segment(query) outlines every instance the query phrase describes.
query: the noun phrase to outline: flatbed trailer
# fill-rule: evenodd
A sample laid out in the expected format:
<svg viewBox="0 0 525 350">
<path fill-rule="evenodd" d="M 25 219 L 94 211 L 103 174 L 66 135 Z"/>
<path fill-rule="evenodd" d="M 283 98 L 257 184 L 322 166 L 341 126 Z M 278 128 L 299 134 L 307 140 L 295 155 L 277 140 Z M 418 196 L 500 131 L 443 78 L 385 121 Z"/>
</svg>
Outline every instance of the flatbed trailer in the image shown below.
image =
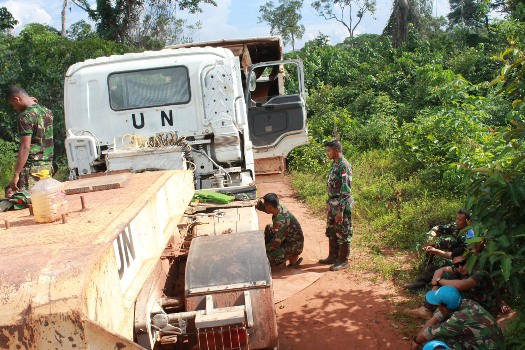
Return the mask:
<svg viewBox="0 0 525 350">
<path fill-rule="evenodd" d="M 253 243 L 245 243 L 251 252 L 259 252 L 259 261 L 251 260 L 265 281 L 254 288 L 266 289 L 263 293 L 271 306 L 264 315 L 267 341 L 257 340 L 257 335 L 265 332 L 252 330 L 261 311 L 257 303 L 246 289 L 250 282 L 241 279 L 237 287 L 228 287 L 229 274 L 223 275 L 231 265 L 227 256 L 236 257 L 230 252 L 200 251 L 193 259 L 203 264 L 202 253 L 217 257 L 226 254 L 215 267 L 205 266 L 211 275 L 223 270 L 222 286 L 203 286 L 203 276 L 191 280 L 199 283 L 193 294 L 184 279 L 184 271 L 190 271 L 189 278 L 202 268 L 185 265 L 194 242 L 204 246 L 216 234 L 241 234 L 240 230 L 256 227 L 257 221 L 242 225 L 238 224 L 239 219 L 255 209 L 247 203 L 237 207 L 212 210 L 189 204 L 194 194 L 193 172 L 185 170 L 176 170 L 110 175 L 68 183 L 69 192 L 68 199 L 69 212 L 62 221 L 46 224 L 36 224 L 28 209 L 2 213 L 0 231 L 0 349 L 219 349 L 224 347 L 200 345 L 197 333 L 207 334 L 206 326 L 232 322 L 232 316 L 247 331 L 243 334 L 255 344 L 263 344 L 265 348 L 273 348 L 277 341 L 277 333 L 269 269 L 264 252 L 264 243 L 260 234 L 251 233 Z M 171 317 L 179 330 L 183 321 L 188 330 L 167 336 L 158 326 L 159 316 Z M 243 299 L 218 303 L 196 302 L 203 298 L 221 300 L 221 290 L 226 284 L 227 294 L 240 293 Z M 202 326 L 200 330 L 195 328 L 195 317 Z M 210 332 L 218 345 L 221 338 Z M 247 349 L 247 342 L 234 349 Z M 228 230 L 223 224 L 229 220 L 232 224 Z M 197 222 L 203 238 L 194 228 Z M 242 247 L 238 247 L 239 254 L 245 254 Z M 180 297 L 172 293 L 182 291 Z"/>
</svg>

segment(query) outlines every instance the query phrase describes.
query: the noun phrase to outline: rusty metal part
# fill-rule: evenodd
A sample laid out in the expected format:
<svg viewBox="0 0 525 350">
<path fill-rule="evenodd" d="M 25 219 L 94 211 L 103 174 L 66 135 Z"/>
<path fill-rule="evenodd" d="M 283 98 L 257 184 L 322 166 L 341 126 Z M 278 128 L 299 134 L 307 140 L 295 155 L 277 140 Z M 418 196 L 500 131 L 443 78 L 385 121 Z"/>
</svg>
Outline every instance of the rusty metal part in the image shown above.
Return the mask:
<svg viewBox="0 0 525 350">
<path fill-rule="evenodd" d="M 253 318 L 253 327 L 249 327 L 248 331 L 250 342 L 250 348 L 255 349 L 259 349 L 272 348 L 276 346 L 278 337 L 273 294 L 272 287 L 268 286 L 264 288 L 250 289 L 250 295 Z M 214 309 L 244 305 L 244 290 L 238 290 L 236 291 L 217 293 L 213 294 Z M 206 307 L 206 295 L 197 295 L 195 296 L 190 296 L 186 298 L 186 310 L 204 310 Z"/>
<path fill-rule="evenodd" d="M 81 206 L 81 211 L 85 211 L 87 208 L 86 209 L 85 196 L 83 195 L 80 196 Z"/>
</svg>

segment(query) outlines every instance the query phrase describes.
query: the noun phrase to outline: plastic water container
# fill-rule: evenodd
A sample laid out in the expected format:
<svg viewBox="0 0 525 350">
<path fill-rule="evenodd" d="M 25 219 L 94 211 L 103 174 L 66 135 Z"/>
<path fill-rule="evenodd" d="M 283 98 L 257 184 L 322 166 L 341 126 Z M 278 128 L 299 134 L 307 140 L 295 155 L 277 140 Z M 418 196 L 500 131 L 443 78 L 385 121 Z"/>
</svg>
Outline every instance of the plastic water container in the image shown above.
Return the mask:
<svg viewBox="0 0 525 350">
<path fill-rule="evenodd" d="M 64 190 L 64 184 L 52 178 L 47 170 L 40 171 L 42 172 L 33 174 L 41 179 L 35 184 L 31 190 L 31 200 L 33 208 L 33 214 L 36 223 L 48 223 L 56 221 L 60 219 L 62 214 L 66 214 L 68 210 L 67 199 Z"/>
</svg>

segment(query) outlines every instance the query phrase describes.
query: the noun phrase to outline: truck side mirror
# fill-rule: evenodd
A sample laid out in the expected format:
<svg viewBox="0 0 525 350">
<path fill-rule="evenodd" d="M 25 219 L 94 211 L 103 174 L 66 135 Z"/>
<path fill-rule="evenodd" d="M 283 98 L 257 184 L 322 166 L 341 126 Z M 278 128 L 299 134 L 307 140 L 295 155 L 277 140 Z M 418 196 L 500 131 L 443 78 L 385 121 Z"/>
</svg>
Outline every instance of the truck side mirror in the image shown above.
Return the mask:
<svg viewBox="0 0 525 350">
<path fill-rule="evenodd" d="M 255 91 L 256 87 L 256 79 L 257 79 L 254 71 L 252 71 L 250 72 L 249 81 L 249 89 L 251 92 Z"/>
</svg>

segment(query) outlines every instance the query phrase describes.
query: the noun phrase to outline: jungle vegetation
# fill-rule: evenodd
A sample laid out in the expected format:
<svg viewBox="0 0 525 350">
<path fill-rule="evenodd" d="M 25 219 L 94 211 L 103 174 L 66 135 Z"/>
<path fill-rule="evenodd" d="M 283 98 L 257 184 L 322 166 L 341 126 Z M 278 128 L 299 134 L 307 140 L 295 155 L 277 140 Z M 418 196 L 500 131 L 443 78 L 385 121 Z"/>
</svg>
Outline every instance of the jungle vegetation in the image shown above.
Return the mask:
<svg viewBox="0 0 525 350">
<path fill-rule="evenodd" d="M 488 269 L 508 302 L 521 313 L 507 332 L 508 349 L 525 345 L 525 323 L 523 319 L 525 280 L 525 185 L 524 177 L 525 140 L 525 7 L 523 1 L 469 1 L 467 11 L 461 11 L 457 1 L 451 1 L 451 13 L 446 17 L 434 18 L 427 3 L 410 0 L 396 0 L 388 23 L 381 35 L 363 34 L 349 36 L 343 43 L 332 45 L 322 33 L 296 51 L 286 54 L 287 58 L 303 58 L 305 69 L 310 144 L 294 149 L 287 161 L 293 183 L 302 198 L 322 215 L 326 193 L 325 183 L 329 164 L 325 156 L 324 142 L 337 137 L 342 141 L 345 156 L 354 166 L 354 184 L 356 236 L 353 242 L 379 255 L 386 248 L 417 253 L 425 238 L 424 233 L 437 224 L 452 222 L 458 209 L 465 208 L 472 213 L 475 231 L 486 243 L 485 250 L 468 263 Z M 94 29 L 84 22 L 72 25 L 64 36 L 54 28 L 38 24 L 26 25 L 18 35 L 11 34 L 15 20 L 2 10 L 0 14 L 0 90 L 13 83 L 23 86 L 43 104 L 53 110 L 55 117 L 56 163 L 65 170 L 63 91 L 64 74 L 70 65 L 91 58 L 161 47 L 157 37 L 105 32 L 103 21 Z M 18 146 L 14 111 L 1 99 L 0 111 L 0 183 L 5 186 L 11 178 Z M 503 15 L 493 20 L 488 14 L 496 9 Z"/>
</svg>

